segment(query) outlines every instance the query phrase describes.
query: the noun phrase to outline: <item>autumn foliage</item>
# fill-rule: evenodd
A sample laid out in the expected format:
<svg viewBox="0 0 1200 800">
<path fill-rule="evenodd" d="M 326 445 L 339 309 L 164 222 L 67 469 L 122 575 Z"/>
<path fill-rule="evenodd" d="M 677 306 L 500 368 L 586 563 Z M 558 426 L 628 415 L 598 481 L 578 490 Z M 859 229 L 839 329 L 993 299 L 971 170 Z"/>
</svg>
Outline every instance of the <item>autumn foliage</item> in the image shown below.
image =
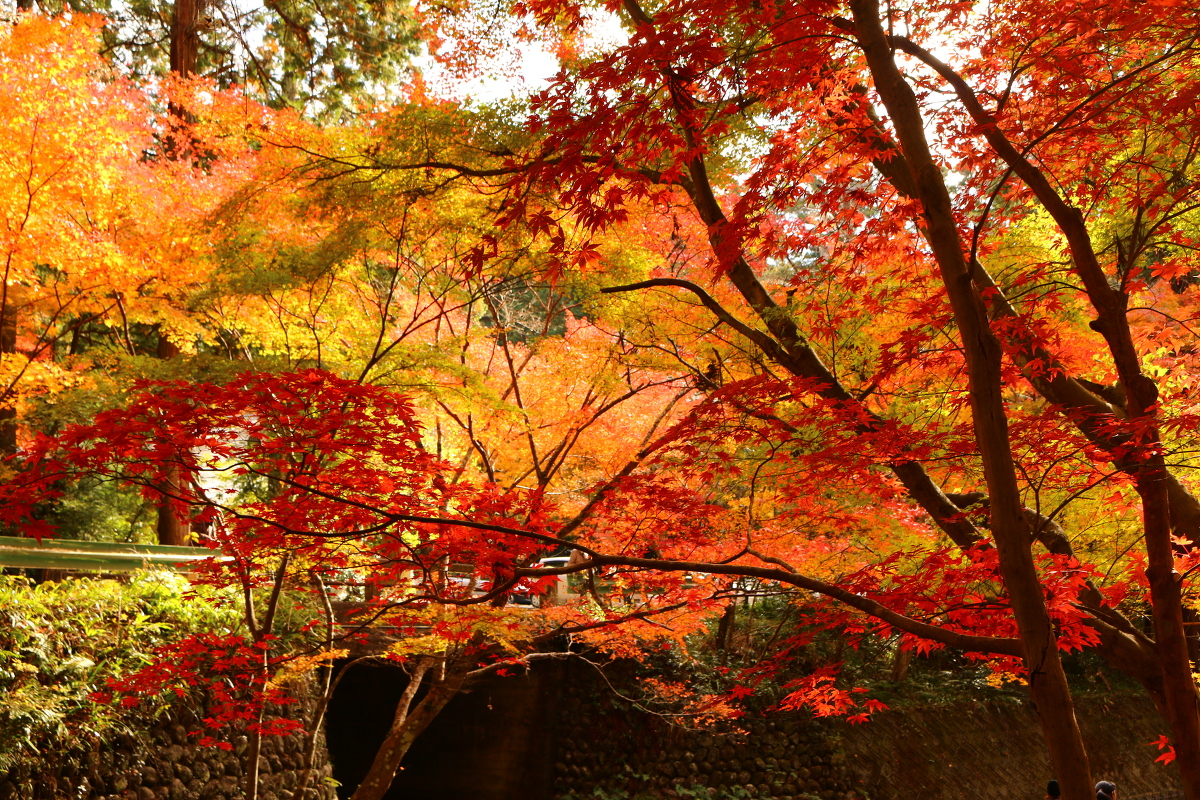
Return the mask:
<svg viewBox="0 0 1200 800">
<path fill-rule="evenodd" d="M 50 535 L 52 510 L 88 481 L 138 489 L 147 503 L 166 503 L 225 555 L 201 579 L 247 591 L 243 644 L 210 643 L 248 669 L 243 703 L 290 657 L 270 647 L 272 611 L 285 585 L 313 590 L 350 573 L 379 588 L 371 618 L 402 632 L 392 650 L 440 702 L 476 675 L 527 659 L 562 631 L 622 655 L 653 635 L 684 642 L 755 582 L 803 607 L 810 627 L 893 641 L 898 652 L 955 648 L 1029 684 L 1066 798 L 1090 800 L 1093 785 L 1060 654 L 1089 649 L 1139 682 L 1163 711 L 1189 799 L 1200 799 L 1200 713 L 1192 671 L 1200 654 L 1193 583 L 1200 515 L 1192 474 L 1197 441 L 1195 317 L 1198 175 L 1196 11 L 1177 3 L 738 3 L 715 0 L 600 4 L 539 0 L 493 15 L 465 1 L 417 10 L 430 49 L 449 74 L 468 78 L 495 63 L 513 37 L 550 46 L 562 70 L 524 101 L 490 106 L 440 98 L 422 79 L 351 120 L 318 122 L 201 79 L 144 87 L 117 76 L 94 51 L 97 20 L 24 17 L 0 47 L 7 149 L 2 166 L 5 270 L 3 378 L 12 461 L 3 520 L 29 535 Z M 791 684 L 783 705 L 863 718 L 880 707 L 825 666 Z M 515 599 L 546 595 L 563 575 L 578 575 L 591 589 L 568 604 L 514 611 Z M 437 711 L 425 701 L 398 710 L 391 759 Z M 150 358 L 161 336 L 180 352 L 169 364 Z M 186 116 L 156 117 L 155 90 Z M 569 565 L 546 567 L 544 556 L 575 551 Z M 185 159 L 162 144 L 188 139 Z"/>
</svg>

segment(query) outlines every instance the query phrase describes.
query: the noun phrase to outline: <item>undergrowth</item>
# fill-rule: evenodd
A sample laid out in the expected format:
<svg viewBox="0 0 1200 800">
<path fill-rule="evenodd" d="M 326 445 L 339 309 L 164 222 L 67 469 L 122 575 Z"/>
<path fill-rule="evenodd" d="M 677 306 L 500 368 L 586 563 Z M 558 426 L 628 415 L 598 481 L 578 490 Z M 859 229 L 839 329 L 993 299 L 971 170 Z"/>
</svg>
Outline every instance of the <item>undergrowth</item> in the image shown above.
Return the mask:
<svg viewBox="0 0 1200 800">
<path fill-rule="evenodd" d="M 185 580 L 167 572 L 138 573 L 127 582 L 105 579 L 73 579 L 34 585 L 22 577 L 0 575 L 0 771 L 41 760 L 48 749 L 68 750 L 101 736 L 135 732 L 119 706 L 95 703 L 88 695 L 106 687 L 106 679 L 133 671 L 150 662 L 156 648 L 189 632 L 233 628 L 239 623 L 232 611 L 197 598 Z M 138 713 L 139 728 L 145 728 L 146 714 L 160 714 L 173 698 L 161 698 Z"/>
</svg>

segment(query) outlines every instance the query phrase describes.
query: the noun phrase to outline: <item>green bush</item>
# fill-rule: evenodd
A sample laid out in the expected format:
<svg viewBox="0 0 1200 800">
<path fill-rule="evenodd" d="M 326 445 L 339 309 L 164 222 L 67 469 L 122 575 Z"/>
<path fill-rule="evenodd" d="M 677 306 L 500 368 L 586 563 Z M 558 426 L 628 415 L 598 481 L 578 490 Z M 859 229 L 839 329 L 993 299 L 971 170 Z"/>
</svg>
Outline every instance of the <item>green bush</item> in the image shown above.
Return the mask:
<svg viewBox="0 0 1200 800">
<path fill-rule="evenodd" d="M 96 737 L 131 731 L 119 707 L 91 701 L 90 694 L 105 688 L 107 678 L 125 674 L 149 663 L 156 648 L 180 636 L 200 630 L 230 630 L 240 625 L 232 604 L 215 605 L 196 593 L 182 577 L 163 572 L 137 573 L 127 581 L 82 578 L 33 585 L 24 577 L 0 576 L 0 676 L 0 772 L 39 759 L 47 748 L 70 749 Z M 168 697 L 149 708 L 152 715 L 166 709 Z M 137 718 L 144 728 L 146 708 L 142 707 Z"/>
</svg>

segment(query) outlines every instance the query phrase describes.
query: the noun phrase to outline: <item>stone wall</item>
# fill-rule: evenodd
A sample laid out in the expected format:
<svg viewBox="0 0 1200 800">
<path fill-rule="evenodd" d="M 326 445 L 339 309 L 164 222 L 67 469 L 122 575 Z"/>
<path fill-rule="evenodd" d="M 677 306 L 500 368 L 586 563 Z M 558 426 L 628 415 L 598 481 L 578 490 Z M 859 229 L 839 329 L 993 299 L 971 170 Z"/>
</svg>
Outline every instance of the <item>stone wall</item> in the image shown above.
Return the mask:
<svg viewBox="0 0 1200 800">
<path fill-rule="evenodd" d="M 606 731 L 598 736 L 579 732 L 565 740 L 555 767 L 557 796 L 591 796 L 597 788 L 610 794 L 664 796 L 689 794 L 722 797 L 738 795 L 779 800 L 818 797 L 828 800 L 850 799 L 851 778 L 842 757 L 813 725 L 797 719 L 743 720 L 746 734 L 726 735 L 671 729 L 656 723 L 639 732 Z"/>
<path fill-rule="evenodd" d="M 1034 710 L 1029 702 L 973 704 L 877 713 L 868 724 L 851 725 L 842 720 L 812 720 L 801 716 L 777 714 L 739 721 L 744 735 L 718 734 L 682 730 L 630 707 L 605 690 L 582 682 L 564 687 L 554 788 L 556 798 L 588 797 L 597 789 L 611 795 L 635 797 L 744 797 L 796 800 L 800 798 L 894 800 L 913 797 L 935 800 L 996 796 L 1041 800 L 1046 782 L 1053 777 Z M 1096 778 L 1114 781 L 1125 798 L 1176 796 L 1182 787 L 1177 767 L 1154 762 L 1161 753 L 1151 743 L 1168 729 L 1147 698 L 1116 695 L 1078 701 L 1078 715 Z"/>
<path fill-rule="evenodd" d="M 1053 776 L 1032 704 L 1016 701 L 1001 704 L 967 705 L 876 714 L 869 724 L 856 726 L 835 723 L 827 726 L 845 760 L 857 792 L 876 800 L 917 796 L 929 800 L 958 800 L 963 797 L 996 795 L 1034 800 L 1044 797 L 1043 785 Z M 1116 782 L 1122 798 L 1174 794 L 1182 788 L 1177 766 L 1154 763 L 1160 752 L 1150 743 L 1169 730 L 1147 698 L 1115 695 L 1102 698 L 1083 698 L 1077 701 L 1077 715 L 1088 750 L 1094 778 Z"/>
<path fill-rule="evenodd" d="M 788 800 L 817 797 L 823 800 L 850 800 L 853 779 L 842 754 L 823 726 L 798 715 L 776 715 L 768 718 L 739 720 L 740 732 L 714 732 L 690 730 L 671 724 L 667 719 L 638 711 L 602 688 L 582 682 L 565 687 L 560 710 L 554 789 L 557 797 L 591 797 L 596 791 L 616 795 L 660 797 L 679 796 L 721 797 L 742 796 Z"/>
<path fill-rule="evenodd" d="M 202 722 L 182 708 L 152 724 L 145 731 L 92 740 L 90 746 L 66 751 L 48 749 L 39 763 L 0 773 L 0 800 L 233 800 L 242 796 L 241 783 L 248 740 L 243 734 L 226 737 L 233 750 L 198 746 L 191 732 L 202 729 Z M 264 737 L 260 762 L 260 800 L 289 800 L 303 763 L 304 735 Z M 337 794 L 328 780 L 331 770 L 323 742 L 319 742 L 313 773 L 304 800 L 334 800 Z M 289 713 L 308 714 L 308 704 L 299 703 L 289 708 Z"/>
<path fill-rule="evenodd" d="M 689 731 L 633 709 L 614 694 L 591 667 L 576 662 L 541 663 L 529 673 L 489 679 L 453 699 L 415 743 L 387 795 L 388 800 L 549 800 L 571 796 L 592 798 L 597 789 L 611 797 L 672 797 L 710 787 L 728 797 L 751 792 L 755 797 L 802 798 L 807 792 L 826 800 L 845 800 L 852 780 L 842 757 L 820 727 L 797 716 L 745 722 L 746 734 Z M 357 666 L 342 679 L 330 709 L 328 733 L 340 797 L 349 799 L 384 736 L 406 676 L 395 666 Z"/>
<path fill-rule="evenodd" d="M 490 679 L 454 699 L 414 744 L 387 800 L 563 800 L 593 798 L 679 798 L 783 800 L 909 800 L 947 800 L 998 796 L 1015 800 L 1041 800 L 1050 773 L 1044 745 L 1031 705 L 1015 697 L 1006 702 L 966 704 L 878 713 L 865 725 L 780 714 L 738 721 L 743 732 L 685 730 L 624 701 L 592 667 L 572 661 L 539 664 L 530 673 Z M 1078 711 L 1096 778 L 1116 781 L 1125 800 L 1170 800 L 1181 785 L 1176 767 L 1154 763 L 1160 751 L 1148 744 L 1168 730 L 1148 700 L 1139 696 L 1115 695 L 1079 700 Z M 357 668 L 343 679 L 330 710 L 331 751 L 342 798 L 348 798 L 366 770 L 388 726 L 406 676 L 398 667 L 383 664 Z M 635 670 L 617 668 L 608 677 L 622 688 Z"/>
</svg>

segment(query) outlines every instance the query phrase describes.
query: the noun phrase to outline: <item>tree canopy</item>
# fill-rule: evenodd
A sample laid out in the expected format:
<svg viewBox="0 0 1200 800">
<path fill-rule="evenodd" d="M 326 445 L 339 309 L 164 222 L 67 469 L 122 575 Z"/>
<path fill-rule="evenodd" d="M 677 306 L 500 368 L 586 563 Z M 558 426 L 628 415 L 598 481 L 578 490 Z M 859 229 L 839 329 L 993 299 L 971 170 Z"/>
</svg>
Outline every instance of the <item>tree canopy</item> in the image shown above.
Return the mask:
<svg viewBox="0 0 1200 800">
<path fill-rule="evenodd" d="M 208 576 L 276 596 L 288 580 L 312 589 L 349 570 L 379 588 L 367 606 L 407 634 L 392 650 L 415 678 L 441 688 L 396 715 L 396 753 L 468 676 L 539 655 L 548 638 L 569 631 L 621 653 L 640 638 L 697 632 L 752 581 L 790 597 L 816 625 L 896 641 L 900 650 L 958 649 L 1028 683 L 1065 798 L 1089 800 L 1093 785 L 1060 654 L 1086 648 L 1142 684 L 1164 713 L 1188 798 L 1200 800 L 1200 711 L 1193 671 L 1200 652 L 1195 581 L 1200 505 L 1194 490 L 1197 254 L 1197 11 L 1177 2 L 772 2 L 443 3 L 384 18 L 364 7 L 325 13 L 320 34 L 303 7 L 276 7 L 262 73 L 238 86 L 198 69 L 155 83 L 103 45 L 127 20 L 24 13 L 0 45 L 0 121 L 11 143 L 0 162 L 6 281 L 0 315 L 7 451 L 4 523 L 26 535 L 45 535 L 82 504 L 93 510 L 76 532 L 111 536 L 112 520 L 164 502 L 204 541 L 236 556 Z M 552 49 L 561 71 L 535 93 L 491 104 L 440 96 L 418 76 L 367 69 L 355 16 L 416 34 L 446 74 L 475 78 L 520 40 Z M 867 715 L 873 708 L 835 684 L 833 667 L 795 685 L 785 704 Z M 592 588 L 570 603 L 516 612 L 512 604 L 578 573 Z M 302 84 L 314 102 L 353 96 L 358 113 L 334 119 L 290 99 Z M 268 643 L 270 612 L 248 603 L 246 641 Z M 275 658 L 267 644 L 252 680 L 265 681 Z M 408 54 L 406 39 L 386 52 L 396 65 Z"/>
</svg>

